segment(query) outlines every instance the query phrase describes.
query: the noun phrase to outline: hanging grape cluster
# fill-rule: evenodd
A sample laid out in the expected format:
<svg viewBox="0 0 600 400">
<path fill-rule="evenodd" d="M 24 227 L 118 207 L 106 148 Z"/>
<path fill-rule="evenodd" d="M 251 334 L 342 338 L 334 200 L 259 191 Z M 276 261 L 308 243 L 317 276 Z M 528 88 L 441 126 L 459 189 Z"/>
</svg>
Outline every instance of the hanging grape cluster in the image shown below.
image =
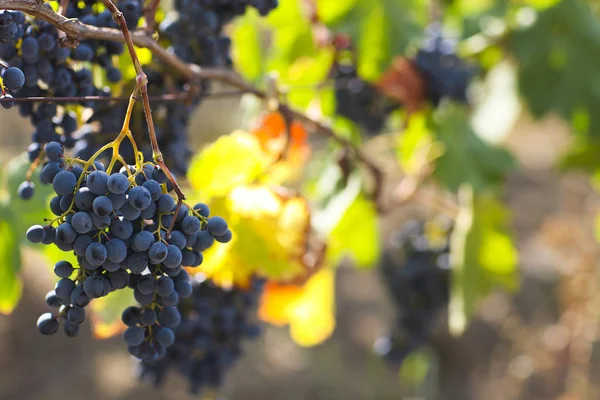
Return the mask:
<svg viewBox="0 0 600 400">
<path fill-rule="evenodd" d="M 218 388 L 222 383 L 227 370 L 232 367 L 243 353 L 243 340 L 257 338 L 261 332 L 260 326 L 254 321 L 253 317 L 264 283 L 257 279 L 252 280 L 248 288 L 233 288 L 228 290 L 219 287 L 199 273 L 193 281 L 193 292 L 189 297 L 181 301 L 178 308 L 181 321 L 175 329 L 175 343 L 167 349 L 167 355 L 155 364 L 140 363 L 140 375 L 143 380 L 150 381 L 160 387 L 170 369 L 180 373 L 188 380 L 190 394 L 200 394 L 206 390 Z"/>
<path fill-rule="evenodd" d="M 165 350 L 173 341 L 172 324 L 160 323 L 158 317 L 168 307 L 175 307 L 180 299 L 190 296 L 192 289 L 189 278 L 182 266 L 197 267 L 203 262 L 202 253 L 216 241 L 225 243 L 231 240 L 232 234 L 224 220 L 217 216 L 209 217 L 209 208 L 202 203 L 190 208 L 184 203 L 178 208 L 175 200 L 168 192 L 172 190 L 163 171 L 152 163 L 125 165 L 118 171 L 112 171 L 114 163 L 110 164 L 106 172 L 103 165 L 92 159 L 82 164 L 78 160 L 65 158 L 60 143 L 51 141 L 44 148 L 49 161 L 40 174 L 44 180 L 51 181 L 56 196 L 51 199 L 50 207 L 56 218 L 44 225 L 33 225 L 27 232 L 27 238 L 34 243 L 53 244 L 64 252 L 74 251 L 79 265 L 74 266 L 64 260 L 56 264 L 55 273 L 60 279 L 47 297 L 48 305 L 59 308 L 58 314 L 44 313 L 38 321 L 38 328 L 42 334 L 55 334 L 62 317 L 64 331 L 69 336 L 76 336 L 79 325 L 85 317 L 84 308 L 91 300 L 109 295 L 113 291 L 131 287 L 135 298 L 141 307 L 126 310 L 128 328 L 124 335 L 125 341 L 131 350 L 145 342 L 145 347 L 134 353 L 146 362 L 152 362 L 164 356 Z M 110 145 L 114 150 L 118 144 Z"/>
<path fill-rule="evenodd" d="M 448 305 L 450 272 L 449 267 L 449 236 L 451 228 L 451 222 L 443 218 L 425 222 L 416 220 L 408 222 L 400 231 L 394 232 L 392 245 L 383 252 L 380 264 L 381 276 L 395 307 L 397 315 L 394 326 L 389 334 L 378 339 L 374 345 L 374 350 L 392 364 L 399 364 L 416 349 L 426 344 L 430 338 L 431 331 L 438 315 Z"/>
</svg>

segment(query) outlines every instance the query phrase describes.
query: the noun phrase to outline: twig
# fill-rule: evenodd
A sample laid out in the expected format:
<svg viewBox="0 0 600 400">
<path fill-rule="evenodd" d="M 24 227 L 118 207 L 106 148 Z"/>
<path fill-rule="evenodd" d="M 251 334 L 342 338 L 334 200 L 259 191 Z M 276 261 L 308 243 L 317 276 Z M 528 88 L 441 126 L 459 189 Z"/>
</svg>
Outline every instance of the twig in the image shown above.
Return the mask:
<svg viewBox="0 0 600 400">
<path fill-rule="evenodd" d="M 93 27 L 57 14 L 53 10 L 37 0 L 0 0 L 0 9 L 8 9 L 22 11 L 51 23 L 67 34 L 68 38 L 75 42 L 87 39 L 93 39 L 122 42 L 126 43 L 132 57 L 136 70 L 141 69 L 133 46 L 145 47 L 171 70 L 188 80 L 193 85 L 197 85 L 201 79 L 210 79 L 225 83 L 242 91 L 253 95 L 263 100 L 267 99 L 266 93 L 251 85 L 233 71 L 215 68 L 202 68 L 194 64 L 188 64 L 162 47 L 157 41 L 140 31 L 131 34 L 127 28 L 122 15 L 111 0 L 102 0 L 112 14 L 123 21 L 120 25 L 121 30 Z M 373 163 L 365 153 L 347 139 L 338 135 L 329 127 L 285 105 L 280 105 L 280 110 L 283 114 L 288 113 L 296 120 L 310 127 L 321 134 L 352 150 L 358 160 L 362 162 L 369 170 L 373 176 L 374 182 L 374 189 L 372 195 L 379 209 L 383 182 L 383 173 L 377 165 Z M 149 124 L 151 141 L 157 164 L 164 164 L 154 136 L 154 132 L 147 91 L 141 90 L 144 107 Z M 141 81 L 142 86 L 146 85 L 145 73 L 137 76 Z M 179 187 L 174 185 L 176 193 L 183 195 Z M 172 177 L 165 165 L 165 172 L 171 181 Z"/>
</svg>

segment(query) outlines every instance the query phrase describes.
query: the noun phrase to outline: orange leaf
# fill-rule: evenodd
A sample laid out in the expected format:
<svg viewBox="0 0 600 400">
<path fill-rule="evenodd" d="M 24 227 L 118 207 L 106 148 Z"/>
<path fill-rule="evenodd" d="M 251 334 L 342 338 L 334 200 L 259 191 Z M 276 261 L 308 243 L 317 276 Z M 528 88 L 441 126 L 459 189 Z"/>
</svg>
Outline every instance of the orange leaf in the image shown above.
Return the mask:
<svg viewBox="0 0 600 400">
<path fill-rule="evenodd" d="M 270 112 L 259 118 L 258 122 L 252 132 L 258 139 L 264 150 L 269 153 L 278 156 L 285 150 L 286 141 L 288 140 L 287 135 L 286 122 L 282 114 L 278 112 Z M 297 121 L 292 121 L 290 125 L 289 140 L 289 145 L 290 155 L 307 156 L 309 152 L 308 139 L 308 133 L 303 125 Z"/>
</svg>

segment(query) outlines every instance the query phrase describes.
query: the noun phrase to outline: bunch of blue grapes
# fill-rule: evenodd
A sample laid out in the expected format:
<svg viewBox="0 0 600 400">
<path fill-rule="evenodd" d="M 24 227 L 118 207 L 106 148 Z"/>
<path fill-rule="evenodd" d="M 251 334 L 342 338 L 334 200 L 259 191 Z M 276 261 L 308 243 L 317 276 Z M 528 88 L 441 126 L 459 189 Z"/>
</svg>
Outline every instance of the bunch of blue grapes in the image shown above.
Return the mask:
<svg viewBox="0 0 600 400">
<path fill-rule="evenodd" d="M 449 299 L 450 274 L 449 265 L 449 237 L 451 229 L 451 221 L 443 218 L 425 222 L 416 220 L 408 222 L 401 230 L 394 233 L 392 245 L 383 252 L 380 264 L 380 271 L 397 313 L 395 324 L 389 334 L 378 339 L 374 345 L 374 351 L 393 365 L 399 365 L 416 349 L 428 343 L 436 319 L 447 306 Z"/>
<path fill-rule="evenodd" d="M 434 105 L 438 105 L 443 98 L 447 98 L 464 103 L 468 103 L 467 92 L 468 86 L 476 72 L 475 68 L 464 61 L 456 53 L 456 42 L 444 37 L 439 23 L 433 23 L 426 30 L 426 39 L 414 58 L 413 62 L 423 76 L 428 100 Z"/>
<path fill-rule="evenodd" d="M 183 266 L 198 267 L 203 261 L 202 253 L 216 242 L 226 243 L 232 239 L 232 234 L 223 218 L 217 216 L 209 217 L 210 209 L 204 204 L 200 203 L 191 208 L 182 203 L 178 211 L 175 200 L 169 192 L 172 188 L 164 172 L 153 163 L 145 163 L 141 168 L 131 165 L 124 166 L 118 171 L 106 172 L 102 162 L 82 163 L 75 159 L 65 158 L 62 144 L 50 141 L 44 148 L 49 161 L 41 172 L 42 179 L 51 182 L 56 195 L 50 200 L 50 208 L 56 218 L 43 225 L 34 225 L 25 233 L 30 242 L 54 245 L 64 252 L 73 252 L 77 260 L 77 266 L 63 260 L 55 265 L 55 273 L 60 279 L 46 297 L 47 305 L 58 309 L 57 313 L 45 313 L 38 319 L 38 328 L 43 335 L 56 333 L 62 318 L 64 332 L 69 336 L 77 336 L 79 324 L 84 320 L 86 307 L 91 300 L 109 295 L 113 291 L 130 287 L 139 306 L 130 308 L 124 312 L 123 319 L 128 326 L 124 338 L 132 353 L 149 363 L 165 356 L 165 350 L 174 339 L 172 318 L 180 298 L 189 297 L 192 293 L 192 286 Z"/>
<path fill-rule="evenodd" d="M 254 316 L 258 300 L 262 292 L 263 282 L 257 279 L 253 280 L 247 289 L 236 288 L 227 290 L 217 286 L 211 281 L 198 274 L 194 279 L 192 295 L 181 302 L 178 307 L 181 320 L 175 331 L 175 343 L 167 349 L 166 357 L 154 364 L 142 362 L 140 366 L 141 379 L 150 381 L 159 386 L 163 383 L 167 374 L 173 370 L 183 375 L 188 380 L 190 393 L 199 394 L 207 390 L 217 390 L 222 384 L 227 372 L 243 354 L 243 339 L 256 339 L 262 332 Z"/>
</svg>

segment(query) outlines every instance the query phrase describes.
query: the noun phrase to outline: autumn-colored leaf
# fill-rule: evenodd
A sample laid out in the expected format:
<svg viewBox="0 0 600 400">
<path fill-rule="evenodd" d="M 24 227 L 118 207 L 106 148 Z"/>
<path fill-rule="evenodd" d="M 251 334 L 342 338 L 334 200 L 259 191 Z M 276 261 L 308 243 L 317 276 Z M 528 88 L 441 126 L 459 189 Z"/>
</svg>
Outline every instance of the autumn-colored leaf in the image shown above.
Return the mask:
<svg viewBox="0 0 600 400">
<path fill-rule="evenodd" d="M 308 347 L 317 345 L 325 340 L 332 334 L 335 327 L 335 295 L 334 272 L 330 267 L 319 271 L 312 276 L 303 285 L 270 283 L 265 286 L 258 314 L 263 321 L 280 326 L 289 324 L 291 337 L 299 345 Z"/>
<path fill-rule="evenodd" d="M 251 133 L 257 137 L 264 151 L 276 157 L 284 154 L 287 144 L 288 150 L 287 156 L 292 160 L 296 159 L 299 161 L 305 160 L 310 153 L 310 148 L 308 144 L 308 133 L 305 127 L 299 122 L 293 120 L 289 121 L 289 134 L 286 120 L 282 114 L 278 112 L 270 112 L 260 117 Z"/>
<path fill-rule="evenodd" d="M 379 91 L 396 101 L 403 104 L 409 114 L 411 114 L 421 109 L 425 103 L 426 90 L 423 78 L 416 66 L 408 59 L 402 56 L 396 56 L 388 70 L 384 72 L 376 85 Z"/>
</svg>

